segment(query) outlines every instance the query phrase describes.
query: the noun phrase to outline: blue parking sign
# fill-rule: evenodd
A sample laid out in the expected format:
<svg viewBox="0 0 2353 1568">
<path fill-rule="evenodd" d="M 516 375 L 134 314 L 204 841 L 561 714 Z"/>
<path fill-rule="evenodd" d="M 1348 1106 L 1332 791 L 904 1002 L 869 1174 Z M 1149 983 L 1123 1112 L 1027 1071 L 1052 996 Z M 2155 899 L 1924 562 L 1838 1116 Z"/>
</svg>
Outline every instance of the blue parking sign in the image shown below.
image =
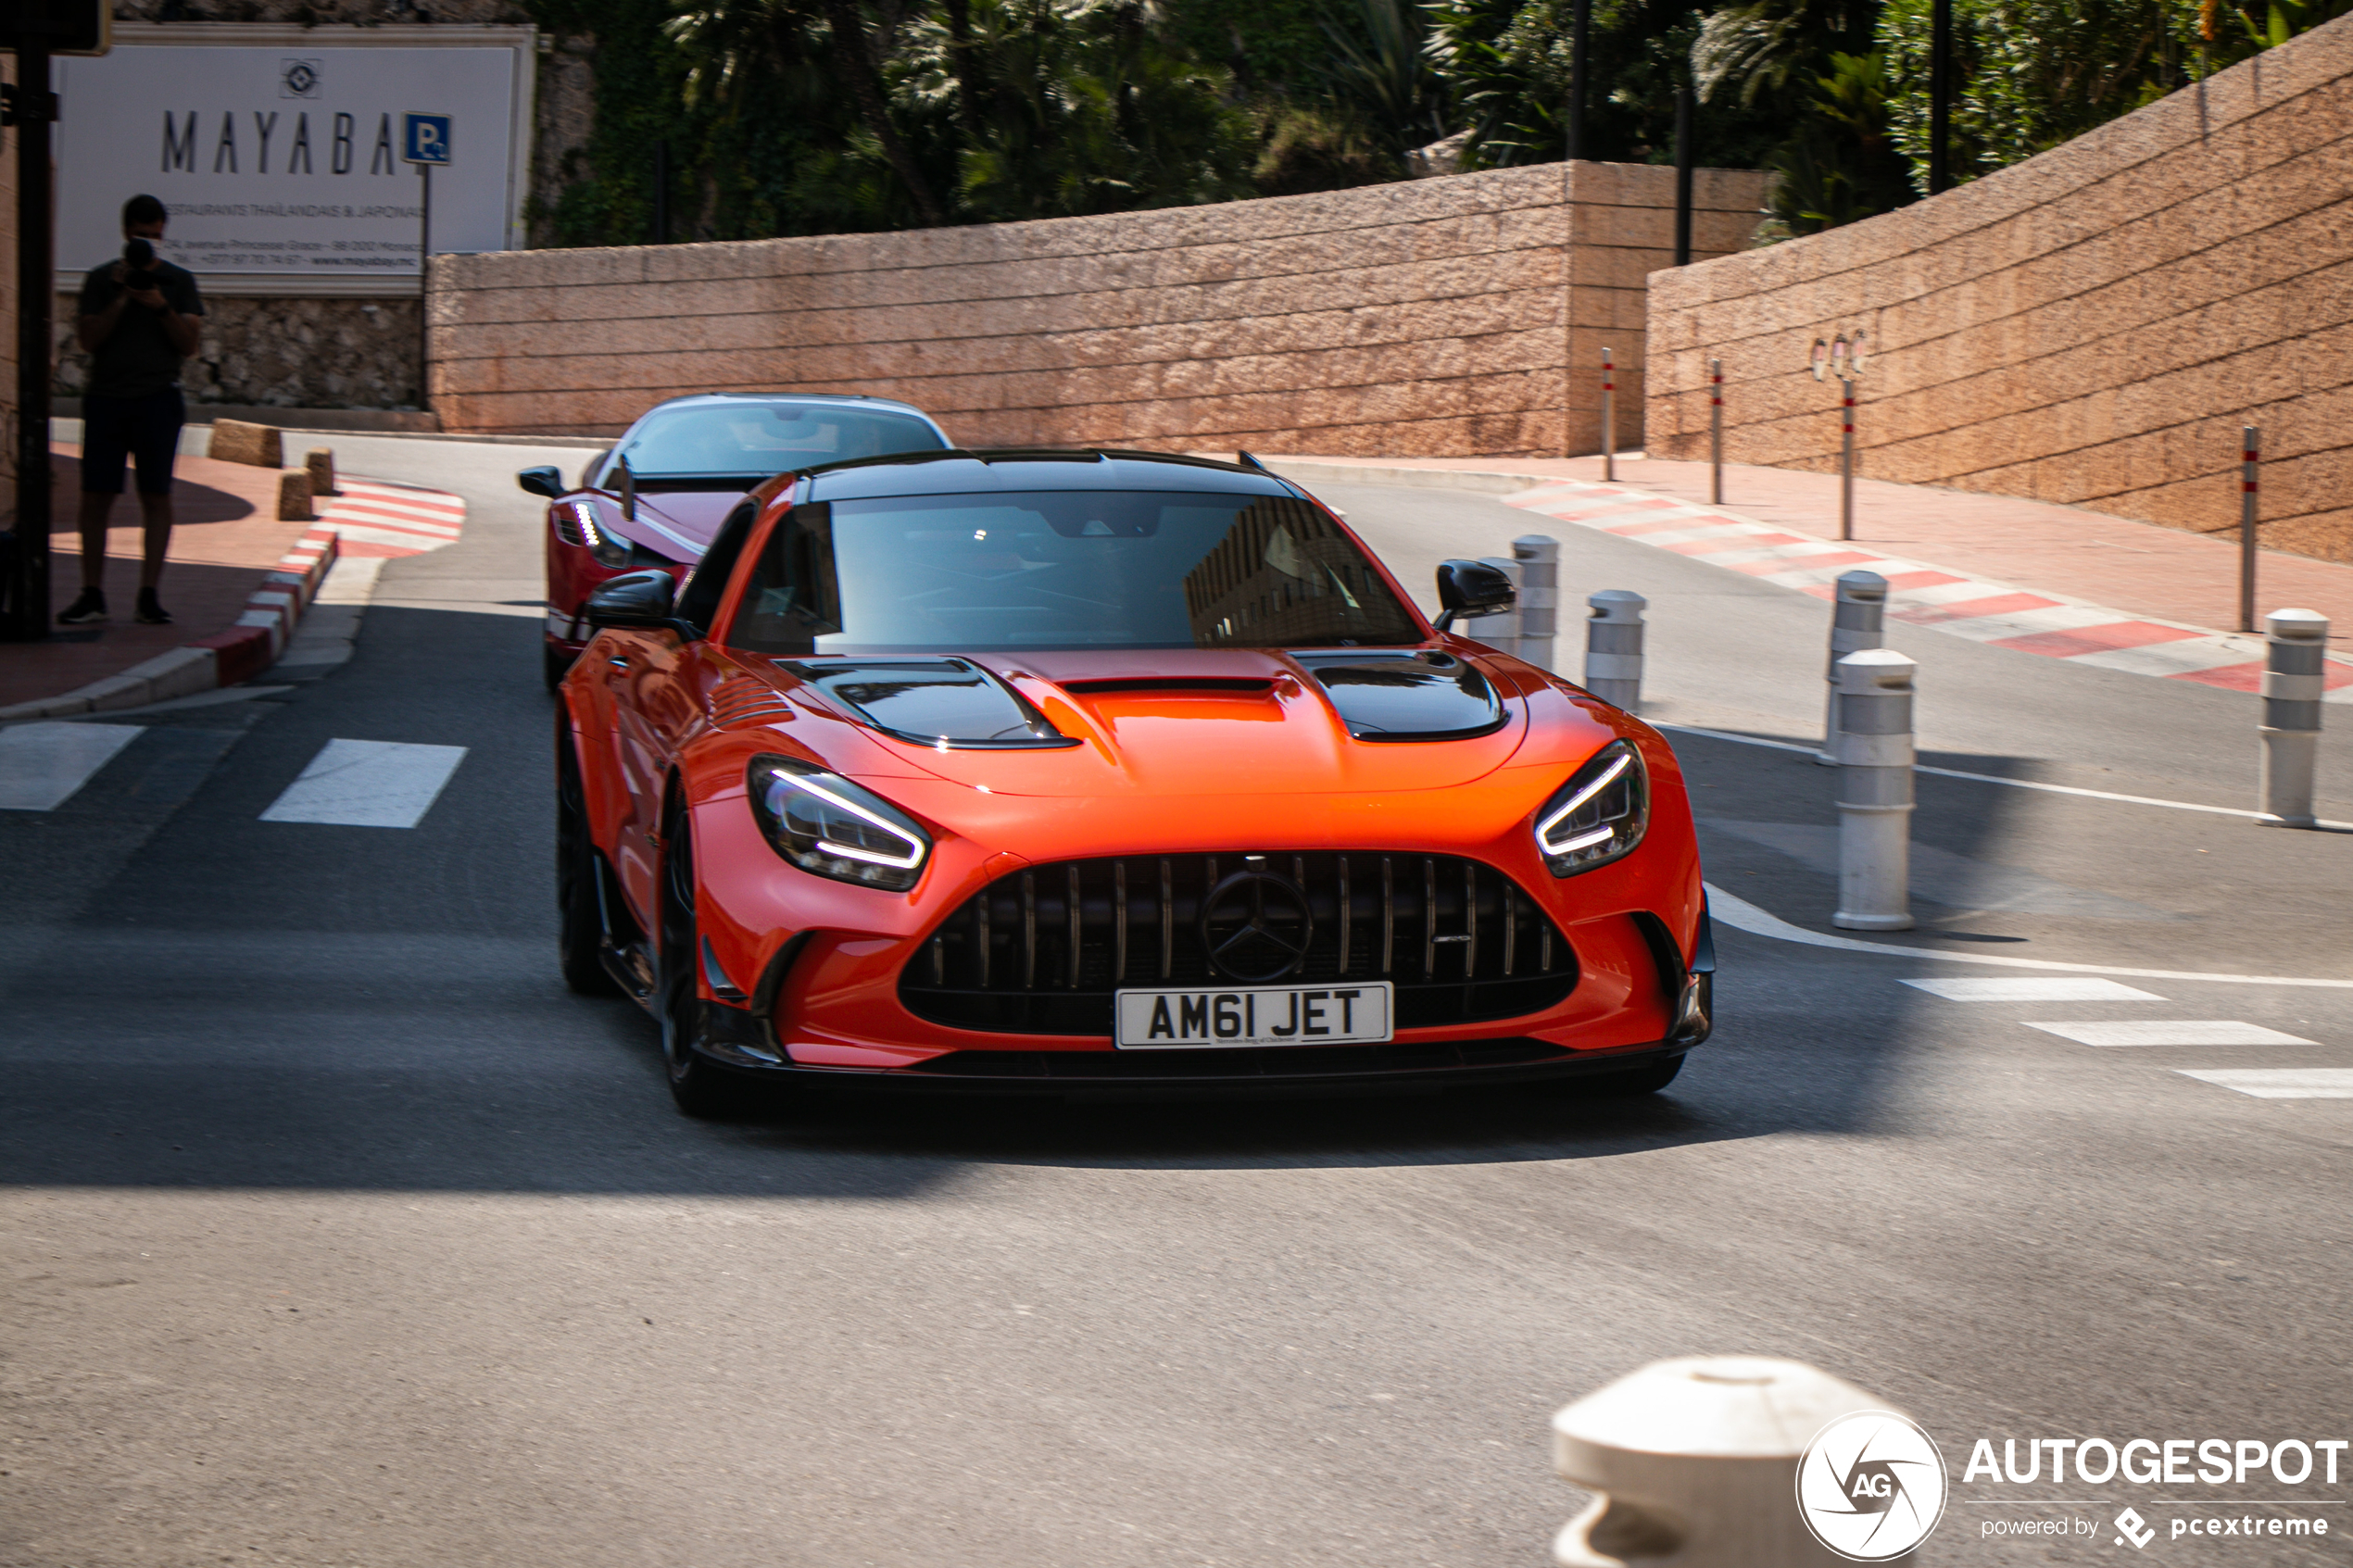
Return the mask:
<svg viewBox="0 0 2353 1568">
<path fill-rule="evenodd" d="M 447 166 L 451 160 L 451 115 L 408 113 L 403 116 L 403 159 L 413 164 Z"/>
</svg>

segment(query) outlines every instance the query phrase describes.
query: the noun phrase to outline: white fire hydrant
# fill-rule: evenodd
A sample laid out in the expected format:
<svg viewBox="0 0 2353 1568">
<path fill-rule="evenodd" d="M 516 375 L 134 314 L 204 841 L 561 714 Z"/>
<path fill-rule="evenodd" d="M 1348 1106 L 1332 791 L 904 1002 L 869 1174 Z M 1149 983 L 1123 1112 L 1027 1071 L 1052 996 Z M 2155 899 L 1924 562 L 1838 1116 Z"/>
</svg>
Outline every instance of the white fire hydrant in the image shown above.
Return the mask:
<svg viewBox="0 0 2353 1568">
<path fill-rule="evenodd" d="M 1802 1362 L 1765 1357 L 1691 1357 L 1654 1362 L 1561 1410 L 1553 1419 L 1555 1470 L 1563 1478 L 1602 1495 L 1558 1534 L 1553 1554 L 1562 1568 L 1826 1568 L 1845 1561 L 1818 1542 L 1800 1516 L 1796 1489 L 1799 1460 L 1814 1436 L 1841 1416 L 1892 1408 L 1863 1390 Z"/>
</svg>

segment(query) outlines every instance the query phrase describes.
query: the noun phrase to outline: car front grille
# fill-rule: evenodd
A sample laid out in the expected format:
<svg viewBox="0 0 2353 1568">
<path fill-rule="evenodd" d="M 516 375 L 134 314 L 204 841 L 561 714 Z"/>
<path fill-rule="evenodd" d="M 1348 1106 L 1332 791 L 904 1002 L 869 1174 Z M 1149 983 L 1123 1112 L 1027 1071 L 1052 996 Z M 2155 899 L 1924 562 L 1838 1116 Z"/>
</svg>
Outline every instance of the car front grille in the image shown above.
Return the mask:
<svg viewBox="0 0 2353 1568">
<path fill-rule="evenodd" d="M 1576 956 L 1555 928 L 1521 887 L 1494 868 L 1458 857 L 1383 852 L 1322 852 L 1134 857 L 1042 864 L 1002 877 L 956 909 L 907 962 L 899 983 L 902 1002 L 917 1016 L 950 1026 L 1002 1033 L 1108 1036 L 1113 1031 L 1114 993 L 1122 988 L 1221 988 L 1257 984 L 1314 985 L 1354 979 L 1393 982 L 1395 1028 L 1430 1027 L 1524 1016 L 1548 1009 L 1568 995 L 1579 978 Z M 1244 871 L 1271 874 L 1277 903 L 1295 891 L 1313 916 L 1291 933 L 1305 945 L 1300 961 L 1287 973 L 1220 972 L 1203 931 L 1203 903 L 1224 880 Z M 1230 884 L 1219 909 L 1236 908 Z"/>
</svg>

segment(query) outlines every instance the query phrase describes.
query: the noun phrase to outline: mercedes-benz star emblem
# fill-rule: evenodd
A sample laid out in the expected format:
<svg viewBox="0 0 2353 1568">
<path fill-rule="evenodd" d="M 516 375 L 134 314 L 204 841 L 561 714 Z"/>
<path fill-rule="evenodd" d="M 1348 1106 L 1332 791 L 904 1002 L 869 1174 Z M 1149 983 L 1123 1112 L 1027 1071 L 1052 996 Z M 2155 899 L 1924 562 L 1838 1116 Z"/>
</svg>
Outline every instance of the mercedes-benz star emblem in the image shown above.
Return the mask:
<svg viewBox="0 0 2353 1568">
<path fill-rule="evenodd" d="M 1304 961 L 1314 935 L 1313 914 L 1305 893 L 1290 880 L 1270 872 L 1246 869 L 1221 879 L 1204 901 L 1200 922 L 1202 938 L 1213 966 L 1222 974 L 1242 984 L 1269 984 L 1295 972 Z"/>
</svg>

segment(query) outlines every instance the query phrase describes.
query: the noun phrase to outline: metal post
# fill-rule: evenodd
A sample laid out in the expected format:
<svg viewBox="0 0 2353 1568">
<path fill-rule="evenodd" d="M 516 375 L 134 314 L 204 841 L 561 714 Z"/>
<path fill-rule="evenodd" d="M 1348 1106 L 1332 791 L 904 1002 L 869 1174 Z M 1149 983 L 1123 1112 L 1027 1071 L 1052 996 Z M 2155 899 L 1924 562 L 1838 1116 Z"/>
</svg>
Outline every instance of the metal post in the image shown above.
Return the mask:
<svg viewBox="0 0 2353 1568">
<path fill-rule="evenodd" d="M 1554 671 L 1557 625 L 1559 540 L 1546 535 L 1525 535 L 1513 540 L 1513 554 L 1520 573 L 1518 658 L 1547 671 Z"/>
<path fill-rule="evenodd" d="M 1850 653 L 1884 646 L 1883 621 L 1887 590 L 1887 581 L 1878 573 L 1860 570 L 1844 572 L 1837 580 L 1826 668 L 1826 710 L 1824 745 L 1815 759 L 1825 765 L 1836 765 L 1839 704 L 1839 661 Z"/>
<path fill-rule="evenodd" d="M 1932 0 L 1930 71 L 1931 119 L 1930 131 L 1929 194 L 1935 194 L 1952 187 L 1950 161 L 1950 127 L 1952 91 L 1953 21 L 1952 0 Z"/>
<path fill-rule="evenodd" d="M 1723 376 L 1720 358 L 1710 360 L 1711 396 L 1710 401 L 1711 504 L 1721 505 L 1723 500 L 1722 445 Z"/>
<path fill-rule="evenodd" d="M 52 366 L 51 319 L 54 271 L 52 144 L 49 49 L 35 36 L 24 36 L 19 43 L 16 122 L 18 185 L 18 495 L 14 582 L 0 585 L 0 636 L 21 640 L 44 639 L 50 634 L 50 547 L 53 521 L 49 437 Z"/>
<path fill-rule="evenodd" d="M 2259 428 L 2251 426 L 2242 428 L 2242 499 L 2240 536 L 2239 630 L 2247 633 L 2257 630 L 2257 601 L 2258 531 L 2259 508 Z"/>
<path fill-rule="evenodd" d="M 1604 590 L 1590 596 L 1584 685 L 1592 695 L 1626 711 L 1634 712 L 1639 709 L 1644 652 L 1644 596 L 1627 590 Z"/>
<path fill-rule="evenodd" d="M 1478 558 L 1480 563 L 1502 571 L 1513 583 L 1516 594 L 1514 606 L 1498 613 L 1460 619 L 1453 628 L 1458 634 L 1468 637 L 1514 657 L 1522 657 L 1521 643 L 1523 633 L 1522 605 L 1518 596 L 1523 582 L 1522 563 L 1511 558 Z"/>
<path fill-rule="evenodd" d="M 2260 793 L 2263 825 L 2309 828 L 2316 825 L 2313 805 L 2317 746 L 2321 732 L 2329 619 L 2309 609 L 2284 608 L 2264 618 L 2269 642 L 2267 667 L 2260 684 L 2264 706 L 2261 728 Z"/>
<path fill-rule="evenodd" d="M 1843 1562 L 1810 1534 L 1792 1492 L 1809 1437 L 1850 1414 L 1896 1411 L 1890 1401 L 1803 1363 L 1771 1357 L 1684 1357 L 1645 1366 L 1561 1410 L 1552 1420 L 1554 1470 L 1564 1480 L 1599 1496 L 1554 1539 L 1554 1561 L 1567 1568 L 1623 1568 L 1626 1563 L 1673 1562 L 1677 1568 L 1837 1568 Z"/>
<path fill-rule="evenodd" d="M 1572 57 L 1568 112 L 1566 132 L 1566 157 L 1573 161 L 1586 157 L 1585 132 L 1590 32 L 1591 0 L 1574 0 L 1571 32 Z"/>
<path fill-rule="evenodd" d="M 666 138 L 658 138 L 654 145 L 653 157 L 652 225 L 654 245 L 670 244 L 670 219 L 669 197 L 670 175 L 670 147 Z"/>
<path fill-rule="evenodd" d="M 1914 661 L 1891 649 L 1876 648 L 1852 653 L 1840 660 L 1837 802 L 1840 817 L 1840 887 L 1833 925 L 1853 930 L 1906 930 L 1915 923 L 1908 910 L 1908 829 L 1914 807 Z"/>
<path fill-rule="evenodd" d="M 1855 377 L 1842 376 L 1843 432 L 1840 512 L 1840 537 L 1843 542 L 1853 539 L 1853 493 L 1856 405 Z"/>
<path fill-rule="evenodd" d="M 1675 116 L 1675 209 L 1674 266 L 1684 267 L 1692 261 L 1694 153 L 1692 131 L 1693 94 L 1689 82 L 1677 88 Z"/>
<path fill-rule="evenodd" d="M 1615 481 L 1614 382 L 1613 349 L 1604 346 L 1602 351 L 1603 361 L 1602 407 L 1602 434 L 1605 481 Z"/>
<path fill-rule="evenodd" d="M 419 162 L 422 182 L 420 270 L 420 303 L 418 403 L 421 409 L 430 409 L 429 370 L 429 287 L 431 221 L 431 163 Z"/>
</svg>

